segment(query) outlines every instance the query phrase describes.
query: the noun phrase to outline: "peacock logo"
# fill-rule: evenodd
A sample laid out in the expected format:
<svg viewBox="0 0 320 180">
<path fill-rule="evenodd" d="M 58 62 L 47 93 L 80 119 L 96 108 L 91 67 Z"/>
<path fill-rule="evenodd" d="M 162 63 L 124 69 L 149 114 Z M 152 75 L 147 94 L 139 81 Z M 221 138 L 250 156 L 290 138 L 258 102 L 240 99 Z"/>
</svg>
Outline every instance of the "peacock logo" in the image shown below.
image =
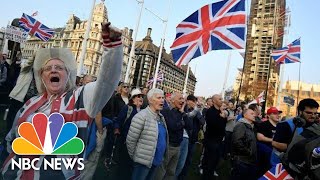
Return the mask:
<svg viewBox="0 0 320 180">
<path fill-rule="evenodd" d="M 77 155 L 82 153 L 84 149 L 84 143 L 80 138 L 76 137 L 78 133 L 78 128 L 74 123 L 70 122 L 65 123 L 64 118 L 60 113 L 54 113 L 49 116 L 49 119 L 44 113 L 36 113 L 32 119 L 32 123 L 28 122 L 25 122 L 20 125 L 18 129 L 18 132 L 20 136 L 13 141 L 12 148 L 15 154 L 22 155 Z"/>
</svg>

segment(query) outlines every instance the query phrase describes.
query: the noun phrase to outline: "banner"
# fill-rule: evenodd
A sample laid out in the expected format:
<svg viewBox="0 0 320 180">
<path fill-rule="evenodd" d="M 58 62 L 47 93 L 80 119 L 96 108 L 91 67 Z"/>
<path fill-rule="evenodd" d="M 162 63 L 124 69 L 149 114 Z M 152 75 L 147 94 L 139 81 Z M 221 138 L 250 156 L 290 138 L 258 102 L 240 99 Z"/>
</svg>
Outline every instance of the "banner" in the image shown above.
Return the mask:
<svg viewBox="0 0 320 180">
<path fill-rule="evenodd" d="M 28 33 L 20 29 L 20 28 L 9 25 L 8 24 L 5 32 L 5 38 L 12 41 L 20 43 L 25 43 L 27 39 L 28 35 Z"/>
</svg>

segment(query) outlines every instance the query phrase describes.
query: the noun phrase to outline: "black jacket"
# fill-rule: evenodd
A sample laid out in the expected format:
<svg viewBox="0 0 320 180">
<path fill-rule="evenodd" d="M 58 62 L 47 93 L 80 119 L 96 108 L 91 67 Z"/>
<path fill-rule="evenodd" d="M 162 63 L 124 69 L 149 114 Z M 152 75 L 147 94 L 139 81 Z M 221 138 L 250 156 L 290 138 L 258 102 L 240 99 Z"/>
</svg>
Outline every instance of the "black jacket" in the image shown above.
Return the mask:
<svg viewBox="0 0 320 180">
<path fill-rule="evenodd" d="M 198 141 L 198 134 L 200 130 L 200 128 L 204 125 L 205 121 L 204 117 L 203 116 L 200 112 L 196 112 L 198 113 L 193 117 L 189 119 L 192 121 L 191 125 L 192 123 L 192 128 L 188 131 L 187 131 L 189 138 L 189 143 L 193 144 Z M 193 111 L 190 109 L 185 110 L 188 112 L 189 112 Z"/>
<path fill-rule="evenodd" d="M 227 121 L 227 119 L 220 116 L 220 110 L 218 110 L 213 106 L 207 110 L 205 118 L 206 122 L 205 140 L 208 141 L 212 140 L 218 142 L 222 142 L 223 139 L 225 135 L 225 129 Z"/>
<path fill-rule="evenodd" d="M 242 162 L 255 165 L 257 161 L 257 147 L 256 143 L 257 143 L 256 137 L 256 133 L 251 125 L 245 122 L 244 119 L 241 119 L 234 128 L 232 136 L 232 154 L 236 160 L 242 161 Z"/>
<path fill-rule="evenodd" d="M 113 109 L 114 117 L 117 117 L 122 108 L 127 104 L 123 101 L 123 100 L 120 94 L 116 94 L 114 97 L 113 104 L 114 105 Z"/>
<path fill-rule="evenodd" d="M 190 119 L 188 117 L 186 113 L 183 113 L 178 110 L 174 108 L 171 109 L 167 107 L 162 110 L 161 113 L 164 116 L 166 123 L 169 135 L 169 144 L 173 146 L 179 146 L 183 139 L 183 129 L 185 129 L 188 131 L 192 129 L 192 123 Z"/>
<path fill-rule="evenodd" d="M 126 105 L 122 98 L 120 94 L 116 94 L 112 96 L 105 106 L 102 111 L 102 116 L 111 119 L 111 120 L 118 116 L 118 115 L 122 108 Z"/>
</svg>

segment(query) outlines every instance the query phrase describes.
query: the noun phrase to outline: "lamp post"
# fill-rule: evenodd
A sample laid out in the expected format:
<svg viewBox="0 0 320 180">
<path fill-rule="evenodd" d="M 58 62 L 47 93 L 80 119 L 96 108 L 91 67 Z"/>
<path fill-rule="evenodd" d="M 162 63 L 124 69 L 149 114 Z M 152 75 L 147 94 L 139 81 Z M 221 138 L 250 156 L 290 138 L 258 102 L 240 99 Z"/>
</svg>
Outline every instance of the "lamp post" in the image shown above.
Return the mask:
<svg viewBox="0 0 320 180">
<path fill-rule="evenodd" d="M 129 56 L 129 60 L 127 66 L 125 77 L 125 78 L 124 82 L 128 83 L 129 81 L 129 77 L 132 61 L 132 59 L 134 55 L 135 51 L 134 52 L 135 48 L 136 39 L 140 23 L 140 21 L 142 13 L 144 2 L 144 0 L 140 0 L 142 1 L 137 1 L 140 5 L 141 3 L 140 11 L 137 22 L 134 32 L 134 36 L 131 48 L 131 51 Z"/>
<path fill-rule="evenodd" d="M 162 37 L 160 47 L 157 63 L 154 77 L 153 86 L 151 87 L 155 88 L 156 86 L 158 74 L 159 69 L 161 60 L 163 47 L 165 39 L 167 26 L 168 19 L 170 12 L 170 0 L 169 1 L 167 18 L 165 19 L 163 19 L 150 10 L 146 8 L 146 10 L 148 10 L 150 12 L 164 23 L 164 28 Z"/>
</svg>

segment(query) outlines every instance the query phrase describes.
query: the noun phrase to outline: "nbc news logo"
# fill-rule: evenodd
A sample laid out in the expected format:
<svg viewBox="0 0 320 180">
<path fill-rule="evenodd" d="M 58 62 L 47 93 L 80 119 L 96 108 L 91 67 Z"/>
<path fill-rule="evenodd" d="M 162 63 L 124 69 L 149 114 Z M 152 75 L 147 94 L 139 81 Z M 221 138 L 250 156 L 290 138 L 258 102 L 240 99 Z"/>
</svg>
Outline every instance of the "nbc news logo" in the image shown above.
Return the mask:
<svg viewBox="0 0 320 180">
<path fill-rule="evenodd" d="M 84 144 L 82 140 L 76 137 L 78 133 L 78 128 L 74 123 L 70 122 L 65 123 L 63 116 L 59 113 L 54 113 L 49 116 L 49 119 L 44 113 L 36 113 L 32 119 L 32 123 L 26 122 L 20 124 L 18 130 L 19 137 L 14 140 L 12 146 L 12 151 L 23 158 L 12 159 L 11 166 L 12 171 L 16 167 L 23 170 L 30 170 L 28 169 L 40 170 L 41 160 L 40 156 L 49 155 L 56 155 L 60 157 L 65 155 L 70 156 L 78 155 L 82 153 L 84 149 Z M 45 171 L 49 167 L 54 170 L 68 169 L 72 169 L 76 166 L 78 170 L 84 170 L 83 158 L 48 158 L 50 161 L 43 157 L 43 165 Z M 60 166 L 66 167 L 64 169 Z"/>
</svg>

